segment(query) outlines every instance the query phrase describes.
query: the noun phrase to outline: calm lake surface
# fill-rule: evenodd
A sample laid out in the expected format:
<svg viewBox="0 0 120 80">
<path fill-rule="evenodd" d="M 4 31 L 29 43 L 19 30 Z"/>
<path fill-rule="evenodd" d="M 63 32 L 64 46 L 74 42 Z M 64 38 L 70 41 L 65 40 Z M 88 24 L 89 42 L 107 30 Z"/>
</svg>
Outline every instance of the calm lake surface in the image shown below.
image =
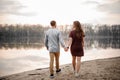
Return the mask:
<svg viewBox="0 0 120 80">
<path fill-rule="evenodd" d="M 0 42 L 0 76 L 3 76 L 17 73 L 21 72 L 35 69 L 40 68 L 50 67 L 49 66 L 49 53 L 44 46 L 43 43 L 39 42 L 30 42 L 29 44 L 29 41 L 24 43 L 25 42 L 20 42 L 24 40 L 24 39 L 19 41 L 11 43 L 9 42 Z M 82 56 L 82 61 L 87 61 L 91 60 L 100 59 L 116 57 L 120 57 L 120 39 L 118 38 L 115 39 L 111 38 L 100 38 L 98 39 L 85 39 L 85 43 L 84 52 L 85 54 L 83 58 Z M 60 63 L 60 65 L 71 63 L 71 56 L 70 51 L 66 52 L 64 52 L 63 48 L 61 48 Z"/>
</svg>

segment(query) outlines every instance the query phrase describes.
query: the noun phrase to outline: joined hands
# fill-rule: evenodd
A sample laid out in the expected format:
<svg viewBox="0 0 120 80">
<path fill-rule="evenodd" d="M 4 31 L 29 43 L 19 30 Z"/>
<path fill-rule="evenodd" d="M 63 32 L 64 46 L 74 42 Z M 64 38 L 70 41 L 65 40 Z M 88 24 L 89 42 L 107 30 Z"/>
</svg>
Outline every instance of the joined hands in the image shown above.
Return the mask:
<svg viewBox="0 0 120 80">
<path fill-rule="evenodd" d="M 67 52 L 69 48 L 67 46 L 66 48 L 65 46 L 64 51 Z"/>
</svg>

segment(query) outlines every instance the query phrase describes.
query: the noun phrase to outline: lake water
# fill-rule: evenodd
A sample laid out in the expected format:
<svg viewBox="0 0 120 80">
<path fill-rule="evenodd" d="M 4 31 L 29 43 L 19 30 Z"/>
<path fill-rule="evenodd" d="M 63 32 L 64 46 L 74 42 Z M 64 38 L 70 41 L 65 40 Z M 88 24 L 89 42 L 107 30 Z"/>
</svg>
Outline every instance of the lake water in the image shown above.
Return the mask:
<svg viewBox="0 0 120 80">
<path fill-rule="evenodd" d="M 33 69 L 49 67 L 49 53 L 43 45 L 44 44 L 38 43 L 18 43 L 20 42 L 12 43 L 6 42 L 2 43 L 1 41 L 0 46 L 0 76 L 3 76 L 17 73 L 25 71 L 33 70 Z M 120 57 L 120 40 L 119 38 L 115 39 L 107 38 L 103 38 L 101 39 L 85 39 L 85 45 L 84 52 L 85 54 L 83 58 L 82 56 L 82 61 L 87 61 L 91 60 L 100 59 L 116 57 Z M 60 65 L 71 63 L 71 56 L 70 51 L 66 52 L 64 52 L 63 48 L 61 48 L 60 61 Z"/>
</svg>

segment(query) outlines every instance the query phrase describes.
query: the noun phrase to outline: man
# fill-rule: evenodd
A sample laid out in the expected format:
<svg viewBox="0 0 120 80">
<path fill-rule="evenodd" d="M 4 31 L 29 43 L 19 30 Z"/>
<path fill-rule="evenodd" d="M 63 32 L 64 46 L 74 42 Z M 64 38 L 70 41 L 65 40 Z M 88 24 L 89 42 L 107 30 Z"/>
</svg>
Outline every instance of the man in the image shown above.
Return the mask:
<svg viewBox="0 0 120 80">
<path fill-rule="evenodd" d="M 57 29 L 56 28 L 56 20 L 55 22 L 54 20 L 50 22 L 50 24 L 52 28 L 47 31 L 45 37 L 45 45 L 47 49 L 48 51 L 49 49 L 50 61 L 50 78 L 54 78 L 54 70 L 53 69 L 54 65 L 53 67 L 54 62 L 54 58 L 55 58 L 56 64 L 56 73 L 60 72 L 61 70 L 59 67 L 59 61 L 60 51 L 60 47 L 59 42 L 61 44 L 65 51 L 67 51 L 67 47 L 66 49 L 65 44 L 61 36 L 61 34 L 59 30 Z"/>
</svg>

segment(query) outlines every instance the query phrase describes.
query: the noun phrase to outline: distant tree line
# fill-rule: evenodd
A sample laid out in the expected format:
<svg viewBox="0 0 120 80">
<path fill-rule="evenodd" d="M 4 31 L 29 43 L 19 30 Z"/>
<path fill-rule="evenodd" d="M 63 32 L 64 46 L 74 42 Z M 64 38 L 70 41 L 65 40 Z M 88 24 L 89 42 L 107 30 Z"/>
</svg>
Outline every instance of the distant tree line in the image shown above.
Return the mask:
<svg viewBox="0 0 120 80">
<path fill-rule="evenodd" d="M 5 24 L 7 25 L 0 25 L 0 38 L 7 37 L 5 38 L 10 37 L 10 38 L 15 37 L 42 37 L 44 33 L 44 31 L 45 31 L 50 27 L 44 27 L 41 25 L 18 25 L 20 24 L 13 25 L 9 25 Z M 88 37 L 99 36 L 97 37 L 104 36 L 119 37 L 120 33 L 120 25 L 94 25 L 94 26 L 91 24 L 83 24 L 83 29 L 85 33 L 86 36 Z M 61 30 L 64 35 L 64 33 L 67 34 L 71 31 L 70 30 L 64 29 L 65 30 Z M 68 26 L 63 27 L 65 28 Z M 70 27 L 72 27 L 71 25 Z"/>
<path fill-rule="evenodd" d="M 44 40 L 45 34 L 44 34 L 46 30 L 47 30 L 51 27 L 46 26 L 38 25 L 40 24 L 36 25 L 18 25 L 20 24 L 12 25 L 8 25 L 6 24 L 2 25 L 1 23 L 0 28 L 0 48 L 5 47 L 19 47 L 17 48 L 25 47 L 23 48 L 28 47 L 33 48 L 37 47 L 41 47 L 44 46 Z M 119 44 L 120 42 L 120 25 L 97 25 L 87 24 L 83 24 L 83 26 L 82 27 L 85 33 L 86 37 L 85 36 L 85 41 L 87 42 L 85 46 L 87 46 L 87 47 L 92 45 L 93 44 L 95 40 L 99 41 L 99 43 L 103 44 L 107 43 L 105 44 L 109 45 L 109 42 L 113 44 L 115 40 L 116 43 L 114 44 Z M 68 36 L 71 30 L 72 26 L 73 25 L 67 25 L 61 28 L 60 29 L 61 32 L 65 41 L 68 39 Z M 102 39 L 97 39 L 99 38 L 104 38 Z M 111 39 L 113 41 L 108 41 Z M 107 38 L 109 39 L 104 39 Z M 102 46 L 101 44 L 100 46 Z"/>
<path fill-rule="evenodd" d="M 28 43 L 26 44 L 33 43 L 43 43 L 44 39 L 44 32 L 47 28 L 48 30 L 48 27 L 44 27 L 41 25 L 18 25 L 20 24 L 13 25 L 9 25 L 5 24 L 7 25 L 0 25 L 0 43 L 3 44 L 1 43 L 6 43 L 15 44 L 13 43 L 23 44 L 21 43 L 25 44 Z"/>
<path fill-rule="evenodd" d="M 43 36 L 44 30 L 47 28 L 42 26 L 43 25 L 20 25 L 16 24 L 18 25 L 0 25 L 0 37 L 12 37 L 10 38 L 15 37 L 38 37 L 39 35 L 39 37 Z"/>
<path fill-rule="evenodd" d="M 120 33 L 120 25 L 95 25 L 87 24 L 83 26 L 83 28 L 87 37 L 91 37 L 94 38 L 92 37 L 99 38 L 119 38 L 120 36 L 119 37 Z"/>
</svg>

